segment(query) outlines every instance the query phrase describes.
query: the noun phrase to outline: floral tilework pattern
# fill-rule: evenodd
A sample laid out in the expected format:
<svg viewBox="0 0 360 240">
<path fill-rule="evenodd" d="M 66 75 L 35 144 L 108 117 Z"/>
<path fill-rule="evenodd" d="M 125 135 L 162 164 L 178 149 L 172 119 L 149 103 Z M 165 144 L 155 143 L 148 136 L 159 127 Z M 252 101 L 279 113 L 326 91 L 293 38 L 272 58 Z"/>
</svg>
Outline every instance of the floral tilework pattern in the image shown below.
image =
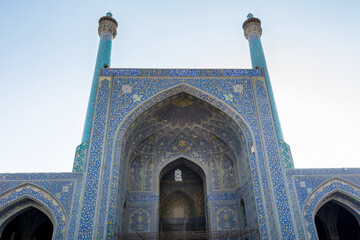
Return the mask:
<svg viewBox="0 0 360 240">
<path fill-rule="evenodd" d="M 279 140 L 279 145 L 281 153 L 282 154 L 281 157 L 284 164 L 285 168 L 294 168 L 294 166 L 291 152 L 290 147 L 289 145 L 282 140 Z"/>
<path fill-rule="evenodd" d="M 234 209 L 233 209 L 229 207 L 223 207 L 216 212 L 216 217 L 217 225 L 219 230 L 230 230 L 235 228 L 237 224 L 236 223 L 236 215 Z"/>
<path fill-rule="evenodd" d="M 88 146 L 89 146 L 88 142 L 82 142 L 76 149 L 75 157 L 74 161 L 73 172 L 84 172 L 86 166 L 86 162 L 88 150 Z"/>
<path fill-rule="evenodd" d="M 130 230 L 134 232 L 141 232 L 148 231 L 150 228 L 150 213 L 143 209 L 137 209 L 137 210 L 133 212 L 130 216 Z"/>
</svg>

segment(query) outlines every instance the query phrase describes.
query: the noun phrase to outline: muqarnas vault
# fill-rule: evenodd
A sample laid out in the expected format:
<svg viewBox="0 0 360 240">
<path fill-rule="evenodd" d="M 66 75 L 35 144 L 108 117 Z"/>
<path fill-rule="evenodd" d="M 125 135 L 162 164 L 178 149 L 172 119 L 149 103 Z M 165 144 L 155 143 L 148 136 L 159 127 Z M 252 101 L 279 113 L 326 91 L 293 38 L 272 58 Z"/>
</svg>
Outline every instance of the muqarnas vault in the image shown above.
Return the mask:
<svg viewBox="0 0 360 240">
<path fill-rule="evenodd" d="M 117 33 L 117 23 L 110 12 L 98 20 L 100 41 L 82 141 L 76 150 L 73 173 L 0 174 L 0 239 L 269 239 L 359 239 L 360 201 L 360 169 L 294 169 L 290 149 L 283 137 L 260 37 L 262 33 L 260 20 L 249 14 L 243 25 L 245 36 L 249 43 L 252 65 L 253 69 L 137 69 L 109 68 L 112 42 Z"/>
</svg>

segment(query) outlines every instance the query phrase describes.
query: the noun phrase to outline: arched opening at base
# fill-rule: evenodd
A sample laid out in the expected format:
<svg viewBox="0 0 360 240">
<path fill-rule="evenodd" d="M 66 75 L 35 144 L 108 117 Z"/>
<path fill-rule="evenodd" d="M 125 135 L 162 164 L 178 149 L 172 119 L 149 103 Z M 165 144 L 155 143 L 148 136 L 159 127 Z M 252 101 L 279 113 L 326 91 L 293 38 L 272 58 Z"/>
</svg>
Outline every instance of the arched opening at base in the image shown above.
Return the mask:
<svg viewBox="0 0 360 240">
<path fill-rule="evenodd" d="M 160 233 L 167 232 L 186 231 L 206 231 L 206 226 L 204 202 L 204 186 L 202 177 L 187 164 L 188 160 L 181 158 L 164 168 L 161 175 L 160 186 Z"/>
<path fill-rule="evenodd" d="M 315 217 L 315 222 L 316 228 L 318 235 L 319 240 L 337 239 L 339 240 L 356 239 L 360 239 L 360 228 L 359 223 L 355 216 L 351 212 L 336 201 L 332 200 L 323 205 L 318 211 Z"/>
<path fill-rule="evenodd" d="M 51 240 L 53 233 L 53 225 L 51 221 L 48 216 L 38 209 L 33 207 L 29 207 L 21 213 L 8 222 L 1 234 L 0 240 L 21 240 L 25 239 L 38 240 Z"/>
</svg>

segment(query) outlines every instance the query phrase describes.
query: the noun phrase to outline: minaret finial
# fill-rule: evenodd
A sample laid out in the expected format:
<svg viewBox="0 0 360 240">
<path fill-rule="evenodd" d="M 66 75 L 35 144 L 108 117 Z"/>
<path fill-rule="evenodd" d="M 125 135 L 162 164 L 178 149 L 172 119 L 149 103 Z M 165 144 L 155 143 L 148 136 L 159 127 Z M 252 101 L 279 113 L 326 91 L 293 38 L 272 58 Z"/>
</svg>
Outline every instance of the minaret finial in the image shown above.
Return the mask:
<svg viewBox="0 0 360 240">
<path fill-rule="evenodd" d="M 254 37 L 260 37 L 262 34 L 261 21 L 257 18 L 254 17 L 252 13 L 250 13 L 247 15 L 247 19 L 243 24 L 244 34 L 247 39 L 249 40 L 249 38 Z"/>
<path fill-rule="evenodd" d="M 251 13 L 250 12 L 247 16 L 248 20 L 250 18 L 253 18 L 253 14 Z"/>
<path fill-rule="evenodd" d="M 112 39 L 116 37 L 118 24 L 116 20 L 113 18 L 112 17 L 112 13 L 110 12 L 109 11 L 106 15 L 106 16 L 100 18 L 99 22 L 99 26 L 98 31 L 100 37 L 107 36 L 107 37 L 111 37 Z"/>
</svg>

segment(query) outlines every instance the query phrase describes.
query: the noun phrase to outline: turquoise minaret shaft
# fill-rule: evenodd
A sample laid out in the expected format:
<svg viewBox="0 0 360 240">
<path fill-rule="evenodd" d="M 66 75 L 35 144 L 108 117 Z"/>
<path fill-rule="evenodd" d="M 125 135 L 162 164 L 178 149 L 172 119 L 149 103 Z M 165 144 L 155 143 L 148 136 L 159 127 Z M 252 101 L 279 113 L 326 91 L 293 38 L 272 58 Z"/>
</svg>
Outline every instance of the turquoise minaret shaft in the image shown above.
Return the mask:
<svg viewBox="0 0 360 240">
<path fill-rule="evenodd" d="M 265 57 L 260 38 L 262 34 L 261 22 L 258 18 L 254 18 L 250 12 L 247 17 L 248 19 L 243 23 L 244 35 L 248 39 L 249 43 L 251 58 L 253 68 L 258 67 L 263 68 L 269 95 L 274 120 L 276 128 L 277 135 L 279 140 L 284 140 L 282 132 L 279 118 L 277 110 L 274 96 L 271 84 L 267 67 Z"/>
<path fill-rule="evenodd" d="M 112 41 L 115 37 L 117 33 L 117 27 L 118 25 L 116 20 L 112 16 L 112 15 L 109 11 L 105 16 L 100 18 L 99 22 L 98 33 L 100 37 L 100 41 L 97 56 L 94 74 L 91 89 L 87 111 L 86 115 L 85 124 L 82 137 L 82 143 L 88 141 L 89 141 L 93 115 L 94 105 L 96 95 L 96 91 L 98 78 L 100 68 L 105 68 L 110 66 L 111 50 L 112 45 Z"/>
</svg>

